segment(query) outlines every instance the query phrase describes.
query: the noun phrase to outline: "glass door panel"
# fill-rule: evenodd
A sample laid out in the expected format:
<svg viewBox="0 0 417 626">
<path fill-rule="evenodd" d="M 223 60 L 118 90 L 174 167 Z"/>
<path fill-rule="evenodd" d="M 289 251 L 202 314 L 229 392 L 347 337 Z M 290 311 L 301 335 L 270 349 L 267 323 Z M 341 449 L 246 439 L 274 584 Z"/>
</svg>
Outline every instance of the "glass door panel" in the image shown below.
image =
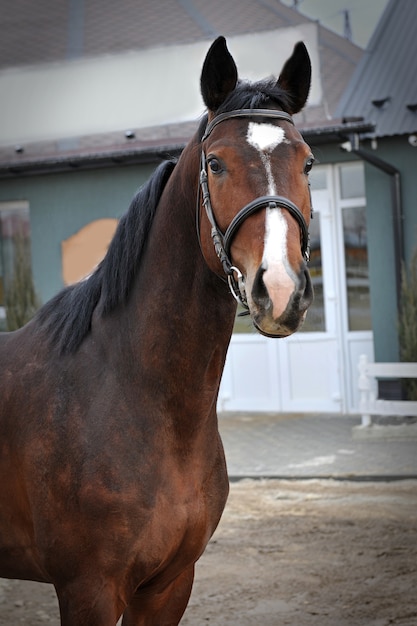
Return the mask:
<svg viewBox="0 0 417 626">
<path fill-rule="evenodd" d="M 367 237 L 366 216 L 365 207 L 342 208 L 343 229 L 345 264 L 348 317 L 348 327 L 349 331 L 371 330 L 370 300 Z"/>
<path fill-rule="evenodd" d="M 300 332 L 321 332 L 326 331 L 324 297 L 323 275 L 321 242 L 321 218 L 320 213 L 316 212 L 310 223 L 310 260 L 308 265 L 313 286 L 314 292 L 314 300 L 307 313 L 305 321 Z"/>
</svg>

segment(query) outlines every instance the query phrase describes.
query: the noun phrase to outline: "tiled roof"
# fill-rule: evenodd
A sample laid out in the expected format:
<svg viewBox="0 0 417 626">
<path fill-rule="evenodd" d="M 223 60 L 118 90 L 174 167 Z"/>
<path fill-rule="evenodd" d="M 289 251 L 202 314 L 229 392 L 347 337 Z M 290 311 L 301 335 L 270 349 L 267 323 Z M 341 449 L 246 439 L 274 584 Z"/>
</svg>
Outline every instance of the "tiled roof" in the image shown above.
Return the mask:
<svg viewBox="0 0 417 626">
<path fill-rule="evenodd" d="M 366 121 L 373 122 L 376 127 L 375 135 L 380 137 L 401 134 L 415 133 L 417 129 L 417 4 L 416 0 L 390 0 L 364 55 L 353 76 L 338 109 L 337 114 L 343 117 L 363 116 Z"/>
<path fill-rule="evenodd" d="M 60 0 L 15 0 L 11 2 L 0 0 L 0 69 L 54 62 L 74 58 L 111 54 L 164 45 L 184 44 L 204 40 L 209 43 L 219 34 L 229 36 L 273 30 L 314 22 L 309 18 L 276 0 L 172 0 Z M 306 128 L 322 127 L 334 118 L 335 109 L 350 78 L 363 53 L 359 47 L 325 28 L 318 25 L 318 39 L 323 100 L 319 106 L 309 106 L 296 117 L 296 124 Z M 18 158 L 21 162 L 33 155 L 55 155 L 69 152 L 62 143 L 52 143 L 41 146 L 25 146 L 25 155 L 14 154 L 14 147 L 0 150 L 0 164 Z M 105 151 L 115 146 L 115 136 L 111 133 L 100 138 L 94 137 L 77 138 L 71 148 L 83 152 L 90 141 L 89 152 L 96 150 Z M 161 137 L 161 130 L 149 129 L 146 140 L 166 145 L 165 138 L 176 144 L 189 138 L 191 125 L 186 125 L 180 130 L 164 130 L 165 139 Z M 141 141 L 144 129 L 139 129 L 137 141 Z M 134 144 L 123 139 L 127 150 Z"/>
<path fill-rule="evenodd" d="M 0 68 L 26 64 L 34 64 L 88 55 L 108 54 L 157 46 L 190 43 L 206 39 L 211 40 L 220 34 L 230 35 L 287 27 L 311 20 L 277 1 L 249 0 L 161 0 L 70 0 L 0 0 Z"/>
</svg>

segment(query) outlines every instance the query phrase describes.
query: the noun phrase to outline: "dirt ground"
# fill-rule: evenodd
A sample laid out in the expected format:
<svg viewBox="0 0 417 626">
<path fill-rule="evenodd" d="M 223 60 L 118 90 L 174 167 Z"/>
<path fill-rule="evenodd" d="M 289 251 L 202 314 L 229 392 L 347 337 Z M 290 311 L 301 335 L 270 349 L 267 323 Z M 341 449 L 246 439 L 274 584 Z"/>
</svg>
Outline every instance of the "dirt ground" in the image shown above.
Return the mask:
<svg viewBox="0 0 417 626">
<path fill-rule="evenodd" d="M 190 602 L 181 624 L 185 626 L 352 626 L 417 626 L 417 481 L 403 481 L 387 483 L 363 483 L 322 480 L 298 481 L 267 480 L 263 481 L 245 480 L 231 485 L 230 499 L 220 525 L 197 567 L 196 580 Z M 59 625 L 57 604 L 52 587 L 35 583 L 0 580 L 0 626 L 22 624 L 34 626 L 40 624 Z"/>
</svg>

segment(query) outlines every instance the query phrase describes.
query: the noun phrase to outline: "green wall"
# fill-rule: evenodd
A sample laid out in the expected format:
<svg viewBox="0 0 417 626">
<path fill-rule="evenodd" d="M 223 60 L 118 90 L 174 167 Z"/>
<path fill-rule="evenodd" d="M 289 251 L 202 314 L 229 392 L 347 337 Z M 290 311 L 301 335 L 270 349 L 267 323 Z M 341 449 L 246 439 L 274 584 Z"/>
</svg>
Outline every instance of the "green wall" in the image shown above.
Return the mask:
<svg viewBox="0 0 417 626">
<path fill-rule="evenodd" d="M 367 201 L 367 219 L 369 263 L 371 294 L 371 309 L 374 338 L 375 360 L 382 362 L 398 361 L 399 357 L 397 303 L 396 291 L 394 238 L 391 187 L 391 176 L 365 162 L 365 178 Z M 370 142 L 364 142 L 361 147 L 398 169 L 401 174 L 401 188 L 404 219 L 403 228 L 405 259 L 408 267 L 412 255 L 417 246 L 417 148 L 413 148 L 408 142 L 408 135 L 378 140 L 377 149 L 373 150 Z M 341 152 L 339 145 L 312 146 L 317 161 L 324 164 L 340 162 L 358 158 L 351 153 Z"/>
<path fill-rule="evenodd" d="M 396 265 L 395 261 L 391 191 L 391 177 L 370 164 L 365 164 L 365 174 L 367 198 L 367 215 L 368 247 L 371 294 L 371 309 L 374 337 L 375 361 L 398 361 L 397 303 L 396 284 Z M 382 158 L 379 152 L 378 157 Z"/>
<path fill-rule="evenodd" d="M 0 180 L 0 201 L 27 200 L 30 206 L 30 213 L 32 236 L 32 259 L 35 286 L 42 302 L 46 301 L 62 288 L 61 242 L 69 237 L 91 221 L 102 218 L 111 217 L 119 218 L 127 209 L 134 194 L 152 173 L 155 165 L 129 165 L 109 168 L 10 178 Z"/>
<path fill-rule="evenodd" d="M 394 237 L 394 226 L 391 190 L 392 177 L 368 163 L 365 168 L 368 209 L 367 215 L 368 221 L 371 291 L 371 301 L 376 361 L 395 361 L 399 359 L 397 302 L 396 295 Z M 369 145 L 364 148 L 400 171 L 402 206 L 404 219 L 402 225 L 405 259 L 408 267 L 413 253 L 417 245 L 417 149 L 410 146 L 406 136 L 382 139 L 378 141 L 377 150 L 373 151 Z"/>
</svg>

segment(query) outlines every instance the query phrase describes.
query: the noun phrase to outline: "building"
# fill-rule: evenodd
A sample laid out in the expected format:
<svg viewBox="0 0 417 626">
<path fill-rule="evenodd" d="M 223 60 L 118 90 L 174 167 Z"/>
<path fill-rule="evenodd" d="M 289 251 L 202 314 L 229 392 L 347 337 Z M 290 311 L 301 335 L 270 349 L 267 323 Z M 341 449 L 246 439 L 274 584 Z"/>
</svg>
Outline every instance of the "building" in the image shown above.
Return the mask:
<svg viewBox="0 0 417 626">
<path fill-rule="evenodd" d="M 378 229 L 370 231 L 369 224 L 377 221 L 369 191 L 380 182 L 357 150 L 379 139 L 376 120 L 359 109 L 347 114 L 338 105 L 364 53 L 361 49 L 278 1 L 216 0 L 210 3 L 167 0 L 161 2 L 125 0 L 121 5 L 75 0 L 26 2 L 24 11 L 8 7 L 2 13 L 4 37 L 0 45 L 0 85 L 3 113 L 0 120 L 0 217 L 2 224 L 0 279 L 10 273 L 10 238 L 20 220 L 30 232 L 34 281 L 43 302 L 64 285 L 89 272 L 105 250 L 118 217 L 127 209 L 131 197 L 162 157 L 178 154 L 194 131 L 203 110 L 197 89 L 201 65 L 211 41 L 219 34 L 225 34 L 242 76 L 255 79 L 279 71 L 297 39 L 305 40 L 312 58 L 314 74 L 310 103 L 296 120 L 318 161 L 311 179 L 315 216 L 312 226 L 312 269 L 317 299 L 303 331 L 286 340 L 269 340 L 238 324 L 233 336 L 219 400 L 220 407 L 226 410 L 318 411 L 354 411 L 357 406 L 356 387 L 358 357 L 362 352 L 385 359 L 396 352 L 395 340 L 389 353 L 385 351 L 387 320 L 382 318 L 392 308 L 391 293 L 385 295 L 388 302 L 381 306 L 381 290 L 373 286 L 389 275 L 378 272 Z M 352 140 L 355 150 L 341 151 L 341 145 Z M 415 228 L 414 214 L 408 210 L 409 229 Z M 386 225 L 384 237 L 388 240 L 391 228 Z M 383 261 L 390 268 L 391 253 Z M 385 199 L 390 216 L 390 201 Z"/>
<path fill-rule="evenodd" d="M 369 267 L 371 288 L 370 298 L 375 357 L 375 361 L 388 362 L 399 361 L 398 322 L 398 311 L 400 300 L 402 265 L 409 269 L 412 257 L 417 249 L 417 183 L 415 173 L 417 165 L 417 84 L 415 80 L 417 73 L 417 42 L 414 35 L 417 18 L 417 4 L 411 0 L 390 0 L 388 5 L 350 82 L 335 112 L 343 119 L 361 118 L 375 127 L 371 133 L 351 133 L 346 147 L 363 162 L 366 188 Z M 380 393 L 388 397 L 398 393 L 398 383 L 380 383 Z"/>
</svg>

